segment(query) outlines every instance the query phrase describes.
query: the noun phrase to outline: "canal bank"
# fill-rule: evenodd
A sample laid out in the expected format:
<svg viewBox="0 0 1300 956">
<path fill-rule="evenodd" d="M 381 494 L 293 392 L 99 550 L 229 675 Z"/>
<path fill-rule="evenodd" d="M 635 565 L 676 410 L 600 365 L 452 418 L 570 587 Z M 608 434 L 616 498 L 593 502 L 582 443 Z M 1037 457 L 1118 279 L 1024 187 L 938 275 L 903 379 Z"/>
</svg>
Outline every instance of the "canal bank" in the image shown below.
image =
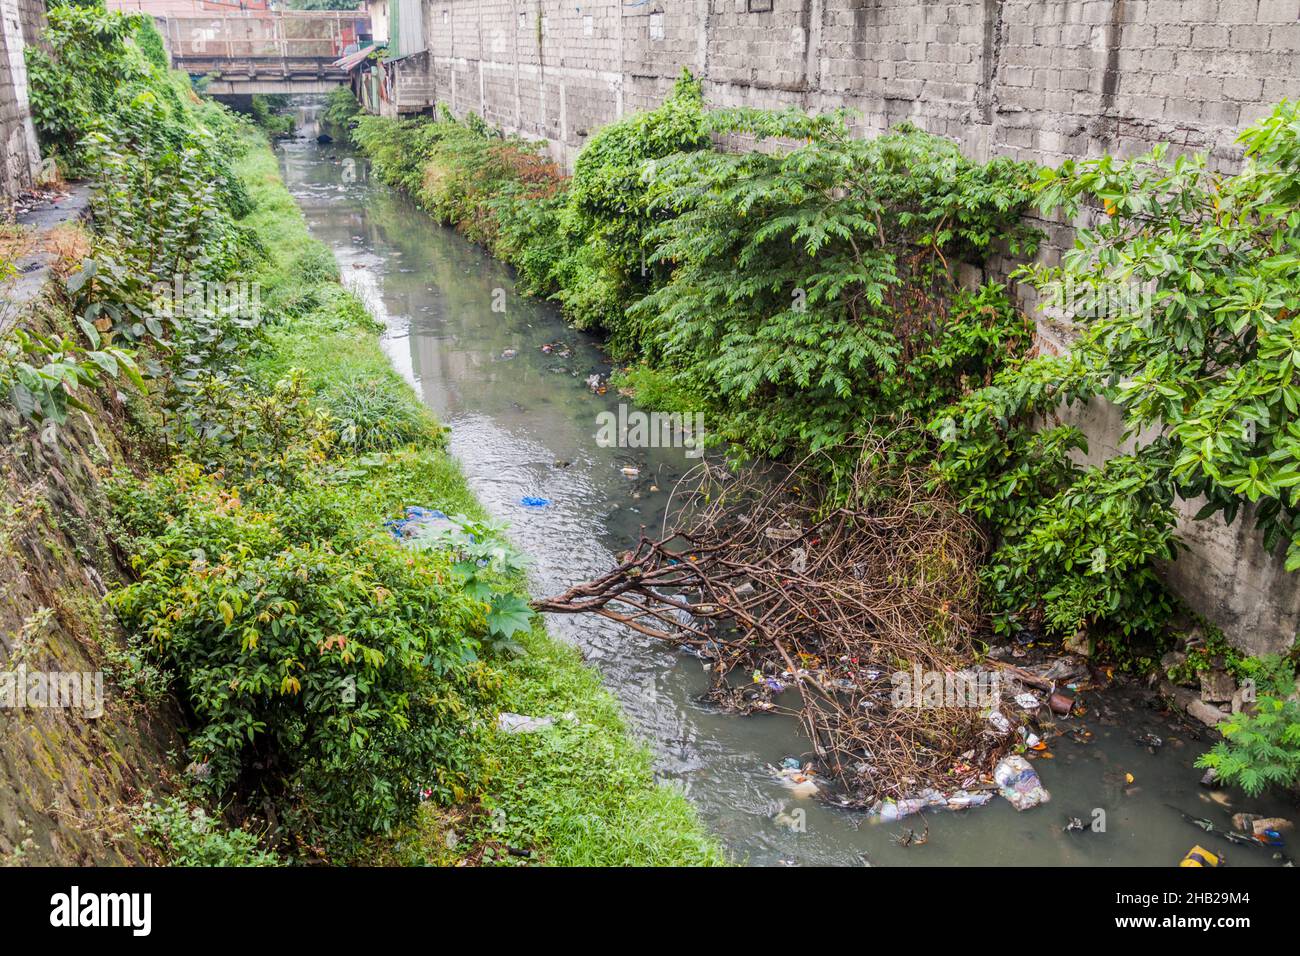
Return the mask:
<svg viewBox="0 0 1300 956">
<path fill-rule="evenodd" d="M 697 865 L 723 862 L 714 840 L 704 832 L 683 795 L 653 778 L 649 750 L 629 737 L 617 704 L 573 648 L 552 639 L 538 620 L 529 631 L 515 635 L 518 651 L 489 659 L 494 711 L 473 716 L 473 724 L 493 723 L 497 711 L 547 718 L 554 723 L 541 732 L 509 733 L 478 728 L 474 759 L 482 776 L 460 805 L 445 809 L 426 803 L 415 826 L 372 844 L 373 860 L 386 863 L 537 862 L 561 865 Z M 312 389 L 324 393 L 331 384 L 363 377 L 383 381 L 392 376 L 387 322 L 383 346 L 367 323 L 345 322 L 341 313 L 334 322 L 291 321 L 267 330 L 267 347 L 254 359 L 253 374 L 269 384 L 298 368 Z M 401 514 L 405 505 L 417 505 L 481 520 L 489 514 L 460 471 L 455 457 L 435 447 L 389 456 L 383 481 L 362 487 L 377 522 Z M 306 252 L 318 246 L 280 178 L 272 151 L 259 139 L 236 164 L 236 172 L 248 187 L 255 209 L 248 223 L 272 252 L 264 283 L 272 296 L 281 284 L 290 283 Z M 364 286 L 350 283 L 368 307 L 376 305 Z M 357 263 L 340 263 L 347 277 Z M 422 411 L 432 422 L 438 408 Z"/>
<path fill-rule="evenodd" d="M 597 445 L 598 416 L 625 401 L 612 390 L 593 394 L 586 379 L 612 370 L 596 339 L 566 326 L 553 306 L 516 294 L 511 270 L 420 211 L 411 201 L 368 176 L 365 158 L 339 143 L 317 144 L 313 107 L 302 112 L 301 138 L 280 145 L 285 180 L 307 217 L 310 232 L 333 248 L 345 280 L 388 327 L 382 341 L 391 361 L 451 431 L 451 447 L 475 493 L 495 517 L 511 522 L 511 539 L 536 560 L 529 578 L 534 594 L 551 594 L 608 569 L 644 527 L 658 528 L 672 483 L 692 462 L 681 449 L 619 450 Z M 719 713 L 698 701 L 707 683 L 699 662 L 600 621 L 562 618 L 551 622 L 552 633 L 581 649 L 619 699 L 635 732 L 654 746 L 657 774 L 680 783 L 708 826 L 738 858 L 761 864 L 1171 865 L 1201 836 L 1179 811 L 1226 826 L 1232 811 L 1288 814 L 1284 804 L 1201 790 L 1193 762 L 1209 745 L 1205 732 L 1170 724 L 1139 688 L 1087 695 L 1087 713 L 1068 721 L 1037 768 L 1054 797 L 1052 804 L 1019 814 L 1002 800 L 964 814 L 928 814 L 929 842 L 905 848 L 894 841 L 902 826 L 923 827 L 917 820 L 890 825 L 791 794 L 767 768 L 808 748 L 792 721 L 770 715 L 742 718 Z M 1228 852 L 1234 865 L 1275 865 L 1268 851 L 1245 848 Z M 1105 833 L 1065 831 L 1070 817 L 1093 822 L 1097 808 L 1105 813 Z M 525 496 L 550 502 L 538 511 L 519 504 Z"/>
</svg>

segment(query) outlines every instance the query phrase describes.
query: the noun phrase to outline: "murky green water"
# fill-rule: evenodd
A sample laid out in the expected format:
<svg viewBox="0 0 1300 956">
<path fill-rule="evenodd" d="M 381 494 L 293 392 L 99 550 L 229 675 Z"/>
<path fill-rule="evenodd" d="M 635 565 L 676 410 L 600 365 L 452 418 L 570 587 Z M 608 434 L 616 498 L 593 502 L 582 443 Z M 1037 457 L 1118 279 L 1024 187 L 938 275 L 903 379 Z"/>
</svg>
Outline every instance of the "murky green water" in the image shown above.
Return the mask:
<svg viewBox="0 0 1300 956">
<path fill-rule="evenodd" d="M 509 269 L 429 218 L 404 198 L 368 177 L 364 159 L 337 145 L 318 146 L 307 106 L 301 138 L 280 147 L 286 182 L 305 212 L 312 234 L 333 247 L 346 281 L 387 325 L 383 344 L 395 365 L 452 432 L 451 446 L 477 495 L 496 517 L 510 522 L 512 538 L 533 560 L 533 592 L 554 593 L 612 567 L 615 554 L 634 543 L 641 525 L 659 526 L 667 491 L 691 463 L 682 450 L 628 451 L 596 445 L 597 414 L 624 401 L 612 392 L 598 397 L 584 384 L 588 375 L 610 371 L 595 339 L 567 328 L 553 306 L 515 295 Z M 682 787 L 710 827 L 737 856 L 754 864 L 999 865 L 1173 865 L 1198 840 L 1236 865 L 1277 865 L 1267 850 L 1232 846 L 1185 823 L 1172 806 L 1224 825 L 1235 809 L 1295 817 L 1293 808 L 1230 794 L 1231 808 L 1210 800 L 1191 764 L 1206 745 L 1186 730 L 1172 728 L 1146 707 L 1121 700 L 1120 695 L 1088 695 L 1089 715 L 1062 723 L 1092 730 L 1092 743 L 1053 740 L 1054 759 L 1036 761 L 1052 803 L 1020 814 L 1002 799 L 964 813 L 930 812 L 928 843 L 904 849 L 892 840 L 905 827 L 923 829 L 918 818 L 887 824 L 791 795 L 765 768 L 807 747 L 791 720 L 774 716 L 739 717 L 719 714 L 696 702 L 706 685 L 700 662 L 599 619 L 557 616 L 549 621 L 552 633 L 579 646 L 620 698 L 636 733 L 651 743 L 660 775 Z M 1069 816 L 1091 822 L 1095 807 L 1105 811 L 1106 832 L 1062 832 Z M 776 818 L 797 808 L 805 809 L 806 832 L 794 832 Z M 1150 731 L 1167 741 L 1154 755 L 1134 739 Z M 545 497 L 553 503 L 538 511 L 521 506 L 521 496 Z M 640 477 L 628 480 L 620 470 L 629 463 L 640 467 Z M 541 347 L 562 342 L 569 357 Z"/>
</svg>

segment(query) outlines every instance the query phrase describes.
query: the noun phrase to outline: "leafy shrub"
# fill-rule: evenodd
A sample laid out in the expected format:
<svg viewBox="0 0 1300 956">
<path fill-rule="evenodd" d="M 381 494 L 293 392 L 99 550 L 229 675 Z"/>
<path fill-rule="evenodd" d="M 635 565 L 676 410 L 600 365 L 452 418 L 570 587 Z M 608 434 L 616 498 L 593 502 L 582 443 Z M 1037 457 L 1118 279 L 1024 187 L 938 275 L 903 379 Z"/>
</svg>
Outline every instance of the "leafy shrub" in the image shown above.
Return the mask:
<svg viewBox="0 0 1300 956">
<path fill-rule="evenodd" d="M 334 421 L 327 411 L 320 409 L 304 384 L 300 373 L 293 372 L 265 390 L 250 382 L 242 382 L 227 375 L 204 370 L 188 382 L 174 406 L 173 433 L 188 455 L 211 469 L 221 468 L 237 478 L 290 486 L 303 479 L 307 469 L 326 460 L 339 440 Z"/>
<path fill-rule="evenodd" d="M 771 456 L 832 447 L 887 420 L 925 419 L 934 403 L 960 395 L 962 388 L 985 382 L 1002 360 L 1028 345 L 1028 328 L 997 286 L 960 296 L 950 271 L 961 259 L 988 254 L 996 240 L 1008 240 L 1016 250 L 1031 251 L 1037 237 L 1018 222 L 1027 199 L 1028 167 L 1001 160 L 982 166 L 965 161 L 953 143 L 908 127 L 871 141 L 853 140 L 841 117 L 739 110 L 712 114 L 709 125 L 715 133 L 801 142 L 790 151 L 732 153 L 709 150 L 683 153 L 659 163 L 654 206 L 675 213 L 652 230 L 653 261 L 673 265 L 672 277 L 628 310 L 628 322 L 639 326 L 627 335 L 643 343 L 652 359 L 712 394 L 748 447 Z"/>
<path fill-rule="evenodd" d="M 1294 669 L 1289 662 L 1274 655 L 1246 661 L 1248 676 L 1255 680 L 1256 698 L 1253 710 L 1244 710 L 1221 723 L 1218 728 L 1226 738 L 1197 760 L 1197 766 L 1213 768 L 1222 781 L 1240 786 L 1249 796 L 1258 796 L 1267 786 L 1288 787 L 1300 780 L 1300 711 Z"/>
<path fill-rule="evenodd" d="M 260 849 L 258 837 L 244 830 L 227 828 L 199 807 L 192 807 L 179 797 L 169 797 L 157 803 L 150 801 L 136 809 L 134 829 L 138 835 L 150 841 L 162 851 L 169 865 L 194 867 L 203 866 L 225 867 L 278 866 L 280 861 L 274 854 Z"/>
<path fill-rule="evenodd" d="M 494 134 L 473 113 L 463 123 L 445 112 L 440 118 L 393 122 L 379 117 L 363 116 L 357 118 L 352 138 L 367 152 L 379 177 L 401 187 L 417 199 L 420 205 L 440 220 L 454 224 L 470 239 L 493 248 L 498 238 L 498 223 L 492 199 L 507 190 L 516 200 L 544 197 L 557 190 L 561 178 L 554 165 L 539 155 L 540 144 Z"/>
<path fill-rule="evenodd" d="M 287 97 L 280 95 L 268 95 L 254 94 L 250 99 L 250 114 L 257 125 L 271 136 L 280 136 L 292 133 L 294 126 L 294 117 L 283 112 L 287 104 Z"/>
<path fill-rule="evenodd" d="M 349 87 L 339 87 L 332 92 L 327 99 L 325 109 L 322 115 L 322 120 L 324 124 L 349 136 L 353 120 L 361 113 L 361 106 Z"/>
<path fill-rule="evenodd" d="M 209 768 L 205 785 L 213 796 L 267 794 L 299 831 L 343 849 L 372 831 L 386 831 L 410 818 L 424 789 L 446 800 L 459 792 L 467 762 L 458 734 L 467 707 L 468 669 L 486 625 L 484 606 L 455 584 L 447 558 L 439 552 L 413 553 L 382 537 L 339 537 L 314 543 L 287 537 L 275 515 L 245 503 L 239 488 L 184 464 L 155 480 L 116 482 L 109 493 L 133 534 L 124 539 L 140 579 L 110 597 L 123 622 L 142 635 L 177 676 L 182 697 L 195 721 L 189 751 Z"/>
<path fill-rule="evenodd" d="M 931 423 L 942 439 L 937 472 L 971 510 L 990 521 L 1000 542 L 990 570 L 991 594 L 1005 623 L 1020 613 L 1031 620 L 1044 615 L 1050 630 L 1067 631 L 1076 626 L 1147 633 L 1160 627 L 1172 604 L 1155 583 L 1155 561 L 1173 556 L 1173 498 L 1207 498 L 1198 519 L 1221 512 L 1229 523 L 1249 504 L 1268 548 L 1289 540 L 1287 568 L 1300 568 L 1300 387 L 1294 374 L 1300 349 L 1300 224 L 1292 203 L 1300 191 L 1300 105 L 1285 103 L 1242 135 L 1248 162 L 1236 176 L 1211 172 L 1203 155 L 1169 159 L 1164 146 L 1134 160 L 1094 159 L 1043 172 L 1038 188 L 1043 209 L 1061 208 L 1072 218 L 1086 202 L 1094 207 L 1093 221 L 1058 267 L 1028 266 L 1022 273 L 1051 302 L 1065 307 L 1081 332 L 1068 357 L 1045 357 L 1008 367 L 988 387 L 962 399 Z M 1046 427 L 1060 406 L 1101 398 L 1120 406 L 1133 452 L 1095 469 L 1075 466 L 1067 453 L 1084 447 L 1081 433 L 1067 426 Z"/>
</svg>

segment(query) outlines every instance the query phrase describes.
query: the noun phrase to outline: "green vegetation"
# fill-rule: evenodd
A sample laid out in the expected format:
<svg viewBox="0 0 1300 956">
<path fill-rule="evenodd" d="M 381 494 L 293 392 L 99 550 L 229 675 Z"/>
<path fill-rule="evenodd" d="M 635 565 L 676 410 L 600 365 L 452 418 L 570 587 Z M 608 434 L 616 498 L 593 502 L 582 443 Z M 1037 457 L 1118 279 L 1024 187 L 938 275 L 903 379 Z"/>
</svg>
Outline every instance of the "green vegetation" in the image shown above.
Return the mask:
<svg viewBox="0 0 1300 956">
<path fill-rule="evenodd" d="M 322 120 L 325 125 L 334 129 L 346 132 L 351 122 L 361 111 L 361 106 L 349 88 L 345 87 L 339 87 L 332 92 L 327 99 L 326 107 L 322 115 Z"/>
<path fill-rule="evenodd" d="M 230 112 L 200 98 L 150 59 L 152 24 L 95 7 L 57 7 L 50 16 L 58 50 L 33 71 L 34 94 L 50 123 L 40 131 L 64 164 L 97 180 L 95 249 L 68 283 L 69 301 L 96 366 L 127 374 L 137 391 L 131 405 L 154 464 L 119 470 L 108 484 L 116 540 L 138 575 L 108 598 L 137 650 L 165 672 L 187 718 L 188 796 L 261 817 L 257 833 L 223 829 L 177 800 L 143 808 L 138 831 L 179 863 L 265 864 L 268 849 L 294 858 L 345 861 L 373 851 L 376 841 L 420 841 L 427 807 L 460 807 L 477 819 L 490 806 L 492 827 L 466 834 L 465 856 L 504 864 L 518 848 L 543 862 L 722 863 L 682 795 L 655 785 L 646 751 L 628 739 L 614 703 L 574 655 L 553 645 L 525 603 L 519 557 L 487 522 L 445 448 L 444 433 L 383 357 L 374 319 L 340 284 L 330 251 L 310 238 L 263 136 Z M 451 531 L 398 541 L 384 525 L 415 503 L 453 514 Z M 513 737 L 495 729 L 497 712 L 526 710 L 541 715 L 575 711 L 577 725 Z M 93 94 L 65 103 L 57 98 L 79 68 L 93 69 Z M 51 387 L 53 407 L 97 383 L 68 376 Z"/>
<path fill-rule="evenodd" d="M 501 135 L 475 116 L 401 122 L 358 117 L 353 135 L 379 174 L 516 266 L 523 291 L 554 298 L 577 326 L 604 330 L 612 353 L 630 363 L 617 380 L 647 405 L 708 413 L 712 438 L 760 455 L 798 459 L 814 449 L 840 470 L 861 435 L 887 436 L 891 466 L 921 466 L 989 531 L 981 575 L 983 604 L 996 631 L 1088 637 L 1122 663 L 1154 661 L 1180 607 L 1157 576 L 1158 563 L 1177 556 L 1174 501 L 1206 497 L 1200 520 L 1250 514 L 1270 547 L 1288 547 L 1287 568 L 1300 570 L 1300 213 L 1300 104 L 1285 103 L 1240 136 L 1248 159 L 1238 175 L 1211 172 L 1203 155 L 1169 159 L 1165 148 L 1126 162 L 1107 157 L 1040 171 L 1007 161 L 970 163 L 951 142 L 905 125 L 869 142 L 851 138 L 842 114 L 704 109 L 697 84 L 685 74 L 662 105 L 597 131 L 566 181 L 526 141 Z M 1026 265 L 1013 274 L 1071 317 L 1082 335 L 1068 357 L 1034 356 L 1030 323 L 995 282 L 965 289 L 956 280 L 964 265 L 984 266 L 995 253 L 1028 260 L 1039 239 L 1021 217 L 1035 201 L 1044 213 L 1096 213 L 1060 266 Z M 1063 407 L 1100 398 L 1120 405 L 1130 450 L 1097 466 L 1080 464 L 1083 432 L 1056 417 Z M 758 150 L 714 147 L 738 138 Z"/>
<path fill-rule="evenodd" d="M 212 817 L 200 806 L 195 806 L 178 797 L 170 797 L 157 802 L 147 801 L 135 809 L 133 828 L 137 834 L 158 849 L 172 866 L 272 866 L 280 862 L 275 855 L 259 848 L 259 836 L 241 829 L 226 827 L 220 820 Z"/>
<path fill-rule="evenodd" d="M 1197 765 L 1214 769 L 1224 782 L 1240 786 L 1249 795 L 1256 796 L 1268 786 L 1290 786 L 1300 779 L 1300 701 L 1298 701 L 1295 669 L 1290 662 L 1275 656 L 1247 660 L 1248 677 L 1255 681 L 1256 699 L 1253 708 L 1234 715 L 1218 727 L 1225 738 L 1199 759 Z"/>
<path fill-rule="evenodd" d="M 1169 160 L 1163 148 L 1124 163 L 1108 157 L 1045 171 L 1038 186 L 1041 208 L 1074 214 L 1084 202 L 1099 210 L 1096 226 L 1080 231 L 1078 243 L 1058 268 L 1028 267 L 1021 274 L 1052 302 L 1068 306 L 1083 334 L 1069 355 L 1013 364 L 988 387 L 966 397 L 933 426 L 948 433 L 940 452 L 939 472 L 965 503 L 992 524 L 1002 541 L 990 564 L 991 595 L 1004 622 L 1028 609 L 1043 614 L 1048 629 L 1062 633 L 1103 621 L 1126 632 L 1156 632 L 1172 609 L 1155 578 L 1152 561 L 1173 556 L 1174 497 L 1208 499 L 1198 518 L 1221 514 L 1230 523 L 1249 507 L 1268 547 L 1289 541 L 1287 568 L 1300 568 L 1300 414 L 1300 253 L 1295 156 L 1300 155 L 1300 115 L 1296 104 L 1286 103 L 1242 135 L 1248 162 L 1237 176 L 1209 172 L 1204 155 Z M 1134 450 L 1094 468 L 1082 468 L 1066 456 L 1084 445 L 1083 435 L 1069 426 L 1040 427 L 1041 418 L 1059 406 L 1101 396 L 1120 406 Z M 1037 609 L 1030 595 L 1045 596 Z"/>
<path fill-rule="evenodd" d="M 253 121 L 271 137 L 287 135 L 294 131 L 294 118 L 283 112 L 288 102 L 288 95 L 272 94 L 268 95 L 254 94 L 251 98 L 250 110 Z"/>
</svg>

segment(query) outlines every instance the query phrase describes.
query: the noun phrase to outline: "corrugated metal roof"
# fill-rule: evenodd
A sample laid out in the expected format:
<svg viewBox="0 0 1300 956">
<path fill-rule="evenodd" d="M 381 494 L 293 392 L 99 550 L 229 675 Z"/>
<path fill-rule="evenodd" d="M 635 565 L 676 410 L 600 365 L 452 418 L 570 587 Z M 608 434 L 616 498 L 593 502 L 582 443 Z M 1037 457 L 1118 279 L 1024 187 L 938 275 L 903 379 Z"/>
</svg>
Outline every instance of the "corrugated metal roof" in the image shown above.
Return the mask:
<svg viewBox="0 0 1300 956">
<path fill-rule="evenodd" d="M 352 53 L 347 54 L 334 62 L 332 66 L 349 71 L 366 59 L 370 52 L 381 47 L 381 44 L 371 44 Z"/>
</svg>

